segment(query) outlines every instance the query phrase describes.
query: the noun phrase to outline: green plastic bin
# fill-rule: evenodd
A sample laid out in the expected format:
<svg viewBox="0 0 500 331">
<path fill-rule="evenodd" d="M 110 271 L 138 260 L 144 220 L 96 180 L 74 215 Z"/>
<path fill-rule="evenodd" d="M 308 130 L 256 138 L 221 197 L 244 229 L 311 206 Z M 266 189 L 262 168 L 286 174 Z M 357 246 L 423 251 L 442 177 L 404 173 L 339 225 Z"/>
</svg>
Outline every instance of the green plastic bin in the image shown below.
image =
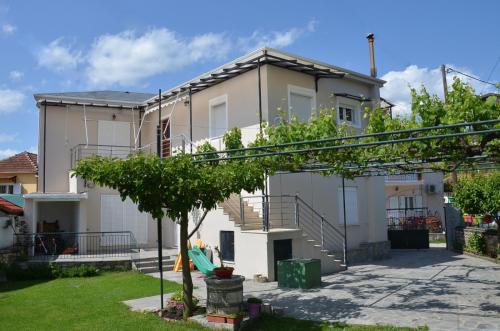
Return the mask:
<svg viewBox="0 0 500 331">
<path fill-rule="evenodd" d="M 278 276 L 278 287 L 283 288 L 295 288 L 308 289 L 321 286 L 321 261 L 318 259 L 289 259 L 287 260 L 281 260 L 277 262 Z"/>
</svg>

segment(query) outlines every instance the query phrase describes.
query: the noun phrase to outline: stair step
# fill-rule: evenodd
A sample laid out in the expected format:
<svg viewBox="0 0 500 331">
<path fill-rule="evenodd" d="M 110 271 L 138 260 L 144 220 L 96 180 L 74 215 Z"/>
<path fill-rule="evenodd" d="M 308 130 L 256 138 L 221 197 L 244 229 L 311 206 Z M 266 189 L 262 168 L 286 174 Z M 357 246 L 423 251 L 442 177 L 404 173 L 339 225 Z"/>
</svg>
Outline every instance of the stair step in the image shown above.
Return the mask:
<svg viewBox="0 0 500 331">
<path fill-rule="evenodd" d="M 141 268 L 154 267 L 158 267 L 158 261 L 146 261 L 148 262 L 137 261 L 139 262 L 135 262 L 135 264 L 138 269 Z M 166 266 L 173 266 L 175 262 L 174 260 L 163 260 L 163 265 Z"/>
<path fill-rule="evenodd" d="M 159 272 L 159 268 L 157 267 L 147 267 L 145 268 L 141 268 L 137 270 L 141 272 L 142 273 L 147 274 L 152 273 Z M 163 266 L 162 270 L 164 271 L 168 271 L 172 270 L 172 266 Z"/>
</svg>

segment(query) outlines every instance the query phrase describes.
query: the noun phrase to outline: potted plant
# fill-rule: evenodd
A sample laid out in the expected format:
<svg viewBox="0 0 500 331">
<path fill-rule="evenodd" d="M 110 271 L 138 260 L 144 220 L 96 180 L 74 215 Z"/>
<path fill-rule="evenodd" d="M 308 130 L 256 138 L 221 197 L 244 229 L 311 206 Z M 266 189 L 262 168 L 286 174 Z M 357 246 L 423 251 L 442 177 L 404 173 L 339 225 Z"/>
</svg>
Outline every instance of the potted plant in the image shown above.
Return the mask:
<svg viewBox="0 0 500 331">
<path fill-rule="evenodd" d="M 255 318 L 259 317 L 261 310 L 262 300 L 254 297 L 252 297 L 247 300 L 247 308 L 249 315 L 250 318 Z"/>
<path fill-rule="evenodd" d="M 218 247 L 216 245 L 215 248 L 214 248 L 218 255 L 220 262 L 221 266 L 213 270 L 217 278 L 224 279 L 228 279 L 232 278 L 232 273 L 233 275 L 234 268 L 230 267 L 225 267 L 223 263 L 223 257 Z"/>
</svg>

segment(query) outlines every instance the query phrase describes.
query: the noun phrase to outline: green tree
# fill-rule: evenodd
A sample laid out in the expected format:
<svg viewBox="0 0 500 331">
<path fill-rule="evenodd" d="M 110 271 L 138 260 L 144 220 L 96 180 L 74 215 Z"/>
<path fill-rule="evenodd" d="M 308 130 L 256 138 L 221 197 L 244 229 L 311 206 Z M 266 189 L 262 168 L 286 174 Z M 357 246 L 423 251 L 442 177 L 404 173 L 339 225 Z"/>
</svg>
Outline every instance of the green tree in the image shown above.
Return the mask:
<svg viewBox="0 0 500 331">
<path fill-rule="evenodd" d="M 180 249 L 182 262 L 184 313 L 184 319 L 191 315 L 193 307 L 192 296 L 193 286 L 190 271 L 187 243 L 188 239 L 188 214 L 195 209 L 203 209 L 205 214 L 234 193 L 239 193 L 243 190 L 250 192 L 263 188 L 264 178 L 264 172 L 259 162 L 253 159 L 234 161 L 217 161 L 200 163 L 194 162 L 191 155 L 186 154 L 165 158 L 160 158 L 155 155 L 145 155 L 140 153 L 132 155 L 126 159 L 120 159 L 105 157 L 95 157 L 81 160 L 75 169 L 75 175 L 94 182 L 102 186 L 113 188 L 119 192 L 123 200 L 129 198 L 138 205 L 139 211 L 150 213 L 155 219 L 160 220 L 165 216 L 180 224 Z M 227 148 L 241 147 L 241 133 L 239 129 L 234 129 L 225 135 L 224 140 Z M 207 144 L 200 146 L 199 152 L 212 151 L 213 147 Z M 204 157 L 197 157 L 198 162 Z"/>
<path fill-rule="evenodd" d="M 479 214 L 490 215 L 498 221 L 498 213 L 500 210 L 500 171 L 494 171 L 490 173 L 486 173 L 470 175 L 460 177 L 457 183 L 453 185 L 453 196 L 457 205 L 464 213 L 473 214 Z"/>
</svg>

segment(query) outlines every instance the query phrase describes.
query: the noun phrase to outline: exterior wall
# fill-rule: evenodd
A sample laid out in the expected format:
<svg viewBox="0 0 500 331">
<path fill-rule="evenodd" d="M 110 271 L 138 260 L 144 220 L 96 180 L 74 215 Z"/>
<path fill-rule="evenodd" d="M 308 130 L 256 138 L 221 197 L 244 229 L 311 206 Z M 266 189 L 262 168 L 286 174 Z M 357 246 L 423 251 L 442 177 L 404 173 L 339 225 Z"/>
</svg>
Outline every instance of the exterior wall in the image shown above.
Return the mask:
<svg viewBox="0 0 500 331">
<path fill-rule="evenodd" d="M 20 183 L 21 185 L 21 193 L 24 194 L 32 193 L 37 191 L 37 175 L 33 173 L 4 173 L 1 175 L 16 177 L 16 182 L 14 183 Z M 9 180 L 4 179 L 0 179 L 0 184 L 13 184 L 13 182 Z"/>
<path fill-rule="evenodd" d="M 2 249 L 9 248 L 12 246 L 13 242 L 13 236 L 14 232 L 10 226 L 6 228 L 3 225 L 12 217 L 6 216 L 4 216 L 0 215 L 0 224 L 2 224 L 2 226 L 0 226 L 0 250 Z"/>
<path fill-rule="evenodd" d="M 47 161 L 45 164 L 43 148 L 43 133 L 44 125 L 43 106 L 41 106 L 40 122 L 39 167 L 38 190 L 43 192 L 43 186 L 44 166 L 45 168 L 46 184 L 45 191 L 50 193 L 59 192 L 69 192 L 69 180 L 68 173 L 71 167 L 71 148 L 77 145 L 86 143 L 84 112 L 82 106 L 69 106 L 67 111 L 66 106 L 47 106 L 47 118 L 46 153 L 45 157 Z M 113 115 L 116 115 L 115 121 L 131 122 L 130 142 L 124 142 L 123 145 L 133 146 L 132 117 L 131 110 L 109 109 L 90 107 L 86 107 L 87 120 L 88 144 L 98 144 L 98 120 L 113 120 Z M 135 115 L 136 126 L 138 129 L 138 111 Z"/>
<path fill-rule="evenodd" d="M 308 173 L 306 174 L 282 174 L 271 177 L 270 182 L 270 195 L 277 195 L 287 194 L 292 195 L 297 194 L 304 200 L 314 209 L 324 216 L 328 222 L 333 225 L 342 233 L 344 233 L 343 220 L 339 218 L 339 203 L 338 188 L 342 187 L 341 178 L 334 176 L 325 177 L 317 174 Z M 383 180 L 380 176 L 370 178 L 359 178 L 352 181 L 348 180 L 345 181 L 345 187 L 357 187 L 358 202 L 358 225 L 347 225 L 347 237 L 348 249 L 357 248 L 360 243 L 367 242 L 387 241 L 387 228 L 385 220 L 385 210 L 383 209 L 384 197 L 377 193 L 383 191 Z"/>
</svg>

